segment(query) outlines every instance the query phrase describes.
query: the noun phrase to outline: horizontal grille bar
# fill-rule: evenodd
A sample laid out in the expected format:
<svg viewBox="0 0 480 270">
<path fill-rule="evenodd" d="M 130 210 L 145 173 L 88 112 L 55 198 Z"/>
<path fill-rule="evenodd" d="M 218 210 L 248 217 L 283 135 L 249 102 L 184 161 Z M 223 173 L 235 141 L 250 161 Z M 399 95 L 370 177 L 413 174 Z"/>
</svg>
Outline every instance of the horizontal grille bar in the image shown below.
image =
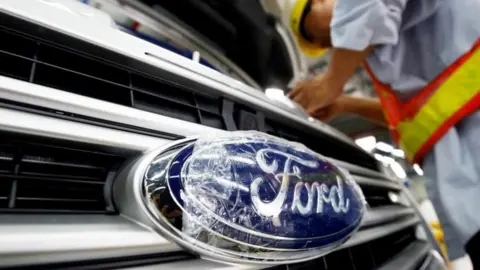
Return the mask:
<svg viewBox="0 0 480 270">
<path fill-rule="evenodd" d="M 356 234 L 348 241 L 342 247 L 351 247 L 363 243 L 370 241 L 375 238 L 387 236 L 396 232 L 404 229 L 409 227 L 417 225 L 420 221 L 419 217 L 412 216 L 393 223 L 390 223 L 372 228 L 367 228 Z"/>
<path fill-rule="evenodd" d="M 378 179 L 374 179 L 365 177 L 359 176 L 354 175 L 353 177 L 355 181 L 361 185 L 365 186 L 369 186 L 373 187 L 380 188 L 395 190 L 400 190 L 401 188 L 400 184 L 398 182 L 388 181 L 382 181 Z"/>
<path fill-rule="evenodd" d="M 364 217 L 362 221 L 362 227 L 365 228 L 383 224 L 397 220 L 409 215 L 414 215 L 415 211 L 411 208 L 404 207 L 397 205 L 391 205 L 389 206 L 378 207 L 367 212 Z"/>
<path fill-rule="evenodd" d="M 0 47 L 0 57 L 3 61 L 0 70 L 0 74 L 59 89 L 118 104 L 169 116 L 187 121 L 214 127 L 224 127 L 221 111 L 222 103 L 220 99 L 191 92 L 180 86 L 122 69 L 82 55 L 39 41 L 35 41 L 2 29 L 0 35 L 4 41 Z M 204 114 L 209 121 L 203 121 Z M 23 67 L 25 72 L 19 69 Z"/>
<path fill-rule="evenodd" d="M 420 269 L 421 264 L 422 264 L 431 248 L 427 242 L 417 241 L 412 243 L 405 248 L 399 253 L 394 256 L 392 260 L 383 264 L 378 270 L 387 270 L 396 269 L 411 270 Z"/>
<path fill-rule="evenodd" d="M 0 266 L 27 265 L 34 263 L 66 262 L 98 259 L 163 253 L 167 258 L 169 253 L 173 253 L 182 250 L 182 248 L 166 240 L 160 235 L 121 216 L 93 215 L 42 215 L 38 216 L 24 215 L 5 215 L 0 221 L 0 236 L 3 240 L 0 244 Z M 289 265 L 289 269 L 297 269 L 292 267 L 306 267 L 312 263 L 312 265 L 329 265 L 335 269 L 349 270 L 354 269 L 371 269 L 386 262 L 410 243 L 415 241 L 415 225 L 419 220 L 411 217 L 395 223 L 380 225 L 373 229 L 360 230 L 340 250 L 311 262 L 294 265 Z M 350 268 L 339 268 L 334 266 L 343 265 Z M 18 241 L 18 235 L 22 235 L 22 241 Z M 58 236 L 62 236 L 62 241 L 57 241 Z M 377 253 L 380 248 L 385 251 Z M 353 263 L 358 268 L 353 268 Z"/>
</svg>

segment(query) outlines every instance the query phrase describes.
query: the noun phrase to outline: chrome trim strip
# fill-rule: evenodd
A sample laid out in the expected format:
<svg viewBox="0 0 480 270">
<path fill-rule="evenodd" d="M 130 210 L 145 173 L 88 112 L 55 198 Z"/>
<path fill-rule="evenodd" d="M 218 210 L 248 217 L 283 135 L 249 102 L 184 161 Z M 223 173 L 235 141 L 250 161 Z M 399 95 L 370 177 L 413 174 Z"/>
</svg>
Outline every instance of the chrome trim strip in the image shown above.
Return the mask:
<svg viewBox="0 0 480 270">
<path fill-rule="evenodd" d="M 180 247 L 168 241 L 152 229 L 122 216 L 90 215 L 9 215 L 5 214 L 0 221 L 0 266 L 16 266 L 36 263 L 63 262 L 129 256 L 145 254 L 165 253 L 183 250 Z M 339 249 L 359 244 L 379 238 L 417 223 L 419 219 L 415 217 L 399 223 L 390 224 L 360 231 Z M 261 269 L 257 264 L 256 268 L 245 268 L 248 269 Z M 195 260 L 199 263 L 204 260 Z"/>
<path fill-rule="evenodd" d="M 352 173 L 376 178 L 388 180 L 394 182 L 399 182 L 395 180 L 391 178 L 390 178 L 384 174 L 379 172 L 373 171 L 369 169 L 352 164 L 342 161 L 327 157 L 327 160 L 331 161 L 339 166 L 348 170 Z"/>
<path fill-rule="evenodd" d="M 443 253 L 439 243 L 436 239 L 433 234 L 433 232 L 430 228 L 429 224 L 427 222 L 423 217 L 423 214 L 421 213 L 419 205 L 416 199 L 410 191 L 406 186 L 402 185 L 402 187 L 401 185 L 402 191 L 410 202 L 411 206 L 411 208 L 415 211 L 417 216 L 420 217 L 420 224 L 424 231 L 427 236 L 427 240 L 431 243 L 434 248 L 435 251 L 443 257 Z M 448 257 L 444 259 L 448 260 Z"/>
<path fill-rule="evenodd" d="M 355 234 L 352 238 L 345 243 L 341 248 L 344 248 L 353 246 L 373 240 L 393 233 L 401 230 L 408 227 L 413 226 L 419 223 L 420 221 L 419 217 L 415 216 L 412 217 L 399 222 L 387 224 L 388 225 L 379 226 L 363 230 L 361 230 Z"/>
<path fill-rule="evenodd" d="M 0 220 L 0 266 L 8 266 L 57 262 L 114 257 L 169 252 L 181 250 L 178 246 L 168 241 L 152 230 L 135 223 L 121 216 L 93 215 L 12 215 L 4 214 Z"/>
<path fill-rule="evenodd" d="M 78 260 L 107 258 L 145 254 L 166 253 L 182 250 L 179 246 L 172 244 L 151 228 L 122 216 L 90 215 L 12 215 L 4 214 L 0 220 L 0 266 L 11 266 L 35 263 L 36 264 L 52 262 L 65 262 Z M 344 245 L 340 249 L 372 240 L 416 224 L 419 218 L 415 217 L 404 221 L 375 227 L 371 229 L 361 230 L 356 234 Z M 380 218 L 372 217 L 370 219 L 380 220 Z M 259 268 L 247 268 L 251 269 L 261 269 Z M 201 260 L 194 261 L 200 263 Z"/>
<path fill-rule="evenodd" d="M 429 255 L 424 261 L 422 264 L 417 270 L 429 270 L 429 267 L 431 267 L 431 265 L 434 261 L 434 257 L 431 255 Z"/>
<path fill-rule="evenodd" d="M 75 94 L 6 77 L 0 75 L 0 98 L 42 107 L 110 121 L 149 129 L 182 136 L 189 136 L 222 131 L 193 123 L 188 122 L 157 114 L 151 113 L 112 103 Z"/>
<path fill-rule="evenodd" d="M 443 258 L 438 251 L 434 250 L 430 250 L 429 255 L 418 269 L 419 270 L 428 270 L 435 269 L 442 270 L 446 270 L 450 269 L 445 262 L 444 258 Z M 441 269 L 437 268 L 439 267 L 444 267 Z"/>
<path fill-rule="evenodd" d="M 198 259 L 194 260 L 180 261 L 162 264 L 143 266 L 131 268 L 126 268 L 124 269 L 139 270 L 157 270 L 161 269 L 176 270 L 258 270 L 266 268 L 270 268 L 273 266 L 255 265 L 227 264 L 210 260 Z"/>
<path fill-rule="evenodd" d="M 390 270 L 394 269 L 411 270 L 417 269 L 417 267 L 421 262 L 421 261 L 425 259 L 431 247 L 428 243 L 420 241 L 416 241 L 411 244 L 405 248 L 399 253 L 395 255 L 392 259 L 378 268 L 378 270 Z"/>
<path fill-rule="evenodd" d="M 169 141 L 164 139 L 142 135 L 131 133 L 90 125 L 49 117 L 43 116 L 7 109 L 0 108 L 0 130 L 63 139 L 100 145 L 138 151 L 143 151 L 160 146 L 167 143 Z"/>
<path fill-rule="evenodd" d="M 398 219 L 405 216 L 415 214 L 415 211 L 413 209 L 400 206 L 393 205 L 389 206 L 385 206 L 371 209 L 365 213 L 365 216 L 362 221 L 362 227 L 368 227 L 379 224 L 384 223 Z"/>
<path fill-rule="evenodd" d="M 401 186 L 399 183 L 391 182 L 383 180 L 377 180 L 365 177 L 359 176 L 355 176 L 354 174 L 353 179 L 361 186 L 371 186 L 389 189 L 396 190 L 401 190 Z"/>
</svg>

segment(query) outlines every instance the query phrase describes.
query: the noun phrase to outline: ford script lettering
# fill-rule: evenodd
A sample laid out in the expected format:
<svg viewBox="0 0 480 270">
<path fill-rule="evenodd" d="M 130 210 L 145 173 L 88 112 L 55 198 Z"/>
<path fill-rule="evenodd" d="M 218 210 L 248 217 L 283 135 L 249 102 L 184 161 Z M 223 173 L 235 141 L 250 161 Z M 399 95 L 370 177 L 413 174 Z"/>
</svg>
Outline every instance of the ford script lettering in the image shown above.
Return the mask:
<svg viewBox="0 0 480 270">
<path fill-rule="evenodd" d="M 293 155 L 270 149 L 262 149 L 256 153 L 256 160 L 260 168 L 266 173 L 273 174 L 275 179 L 281 184 L 277 197 L 271 202 L 264 202 L 259 195 L 260 184 L 265 180 L 261 177 L 256 178 L 252 181 L 251 188 L 251 196 L 252 202 L 255 206 L 259 214 L 264 216 L 271 217 L 278 215 L 282 210 L 281 206 L 285 204 L 286 196 L 289 188 L 290 176 L 300 178 L 301 180 L 301 171 L 298 166 L 291 165 L 293 160 L 298 163 L 311 168 L 315 168 L 319 166 L 318 162 L 303 160 Z M 315 205 L 315 214 L 323 213 L 323 203 L 330 204 L 336 213 L 348 213 L 349 199 L 344 198 L 341 178 L 337 175 L 337 185 L 329 188 L 326 184 L 315 182 L 313 184 L 301 182 L 296 183 L 294 190 L 291 210 L 296 211 L 303 215 L 310 215 Z M 264 156 L 269 153 L 284 156 L 286 159 L 284 167 L 280 174 L 277 174 L 278 166 L 275 159 L 271 164 L 267 164 Z M 307 202 L 304 204 L 301 200 L 301 193 L 302 189 L 306 189 L 307 193 Z M 314 197 L 316 194 L 316 202 L 314 205 Z"/>
<path fill-rule="evenodd" d="M 348 173 L 302 145 L 259 133 L 241 132 L 226 136 L 202 139 L 186 146 L 175 154 L 165 174 L 156 173 L 151 175 L 168 175 L 167 179 L 169 194 L 179 206 L 183 223 L 181 232 L 197 239 L 206 232 L 216 237 L 255 248 L 291 251 L 330 247 L 344 242 L 358 229 L 365 209 L 364 198 L 359 187 Z"/>
</svg>

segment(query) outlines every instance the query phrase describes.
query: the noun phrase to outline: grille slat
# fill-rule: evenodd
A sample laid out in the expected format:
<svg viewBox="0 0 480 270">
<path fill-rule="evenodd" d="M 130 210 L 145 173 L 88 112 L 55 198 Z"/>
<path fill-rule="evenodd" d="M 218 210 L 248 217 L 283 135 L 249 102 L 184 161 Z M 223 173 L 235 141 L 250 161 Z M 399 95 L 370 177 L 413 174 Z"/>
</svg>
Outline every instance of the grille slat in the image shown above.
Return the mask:
<svg viewBox="0 0 480 270">
<path fill-rule="evenodd" d="M 410 227 L 387 236 L 380 238 L 376 240 L 348 248 L 343 249 L 330 253 L 325 256 L 315 260 L 303 263 L 289 265 L 287 269 L 294 270 L 314 269 L 329 270 L 359 270 L 374 269 L 392 258 L 396 254 L 405 248 L 410 244 L 416 240 L 415 233 L 415 227 Z"/>
<path fill-rule="evenodd" d="M 61 162 L 56 162 L 48 159 L 44 160 L 30 159 L 30 157 L 23 157 L 21 162 L 28 163 L 38 164 L 47 165 L 53 165 L 69 167 L 74 168 L 94 169 L 102 169 L 102 167 L 98 166 L 71 163 Z"/>
<path fill-rule="evenodd" d="M 13 78 L 27 81 L 29 78 L 29 74 L 31 65 L 30 61 L 24 59 L 0 52 L 0 63 L 9 63 L 7 64 L 2 64 L 0 71 L 0 75 L 8 76 Z"/>
<path fill-rule="evenodd" d="M 151 112 L 163 114 L 172 117 L 195 123 L 203 124 L 201 116 L 206 115 L 206 125 L 216 127 L 225 127 L 221 114 L 221 99 L 197 95 L 178 86 L 126 70 L 80 54 L 76 52 L 71 52 L 44 42 L 35 42 L 18 34 L 2 29 L 0 35 L 21 45 L 22 50 L 12 49 L 13 45 L 0 47 L 0 59 L 4 63 L 0 67 L 0 74 L 18 79 L 29 81 L 31 76 L 34 83 L 102 100 Z M 33 69 L 35 74 L 29 74 Z M 38 57 L 34 55 L 37 50 Z M 31 68 L 35 63 L 35 69 Z"/>
<path fill-rule="evenodd" d="M 24 179 L 28 180 L 47 181 L 56 181 L 61 182 L 78 183 L 87 184 L 98 185 L 102 185 L 104 184 L 103 180 L 99 181 L 92 181 L 88 179 L 82 178 L 77 179 L 67 178 L 61 176 L 49 177 L 45 177 L 37 175 L 24 175 L 26 174 L 20 175 L 7 174 L 0 171 L 1 175 L 0 173 L 2 179 L 16 180 L 20 180 Z"/>
<path fill-rule="evenodd" d="M 376 171 L 378 170 L 375 163 L 373 163 L 369 160 L 362 157 L 363 153 L 359 151 L 353 151 L 348 145 L 337 143 L 334 139 L 325 137 L 320 140 L 319 138 L 314 135 L 310 134 L 303 130 L 293 128 L 272 119 L 265 119 L 265 129 L 268 134 L 283 138 L 292 141 L 302 142 L 317 153 L 343 161 Z"/>
<path fill-rule="evenodd" d="M 156 80 L 148 78 L 143 76 L 132 74 L 132 80 L 131 84 L 133 89 L 156 97 L 162 99 L 179 104 L 190 107 L 195 108 L 197 107 L 195 102 L 194 95 L 191 93 L 178 88 L 178 87 L 172 85 L 164 84 Z M 158 87 L 163 87 L 159 90 Z"/>
<path fill-rule="evenodd" d="M 25 38 L 8 32 L 3 32 L 2 35 L 5 39 L 0 43 L 0 51 L 22 56 L 29 58 L 34 56 L 36 48 L 36 42 L 30 39 Z"/>
<path fill-rule="evenodd" d="M 120 104 L 126 106 L 130 106 L 131 102 L 130 99 L 129 88 L 116 84 L 79 73 L 57 68 L 40 63 L 36 65 L 36 71 L 33 82 L 42 85 L 55 88 L 74 93 L 114 103 Z"/>
<path fill-rule="evenodd" d="M 31 138 L 23 140 L 18 140 L 11 137 L 1 135 L 0 140 L 0 201 L 0 211 L 39 212 L 62 212 L 66 211 L 73 212 L 107 212 L 107 207 L 104 192 L 104 187 L 108 173 L 115 170 L 125 158 L 82 148 L 58 146 L 58 141 L 36 143 L 37 138 Z"/>
<path fill-rule="evenodd" d="M 362 190 L 369 207 L 375 208 L 376 207 L 386 206 L 396 204 L 392 200 L 389 194 L 393 193 L 395 194 L 399 194 L 389 189 L 361 185 L 362 189 Z"/>
<path fill-rule="evenodd" d="M 351 254 L 350 253 L 350 249 L 345 249 L 333 253 L 325 257 L 326 264 L 326 268 L 327 270 L 334 269 L 350 269 L 354 270 L 355 269 L 355 265 L 352 260 Z"/>
<path fill-rule="evenodd" d="M 185 106 L 180 106 L 176 105 L 170 101 L 154 97 L 156 96 L 146 95 L 138 92 L 134 93 L 135 101 L 135 108 L 151 112 L 156 113 L 175 118 L 195 123 L 200 122 L 199 115 L 195 107 Z"/>
<path fill-rule="evenodd" d="M 90 58 L 82 57 L 81 54 L 63 50 L 55 47 L 44 44 L 39 47 L 38 62 L 51 65 L 51 66 L 80 74 L 101 80 L 110 83 L 125 86 L 129 84 L 129 73 L 126 71 Z"/>
<path fill-rule="evenodd" d="M 368 269 L 374 269 L 375 263 L 369 243 L 365 243 L 364 245 L 361 245 L 350 248 L 351 259 L 354 263 L 355 265 L 355 269 L 359 270 Z"/>
<path fill-rule="evenodd" d="M 404 230 L 403 230 L 376 240 L 370 243 L 370 246 L 372 254 L 371 255 L 374 261 L 376 266 L 379 266 L 391 259 L 410 244 L 416 240 L 415 232 L 415 228 L 409 228 Z"/>
<path fill-rule="evenodd" d="M 210 127 L 226 130 L 226 126 L 221 115 L 216 114 L 208 112 L 201 112 L 200 115 L 203 124 Z"/>
</svg>

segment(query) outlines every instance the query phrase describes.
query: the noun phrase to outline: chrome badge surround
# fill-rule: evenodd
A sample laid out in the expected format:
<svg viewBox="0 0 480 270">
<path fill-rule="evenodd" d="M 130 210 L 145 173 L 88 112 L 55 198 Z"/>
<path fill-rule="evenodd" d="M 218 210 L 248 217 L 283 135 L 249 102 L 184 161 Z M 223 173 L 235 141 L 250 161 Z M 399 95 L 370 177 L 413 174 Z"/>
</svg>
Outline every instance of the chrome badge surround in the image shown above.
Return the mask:
<svg viewBox="0 0 480 270">
<path fill-rule="evenodd" d="M 182 140 L 153 151 L 134 161 L 122 170 L 114 184 L 114 197 L 121 213 L 139 222 L 146 224 L 171 241 L 201 256 L 232 263 L 277 264 L 294 263 L 313 259 L 325 255 L 349 239 L 359 228 L 365 209 L 363 194 L 357 184 L 350 180 L 347 172 L 322 159 L 302 145 L 290 142 L 257 132 L 224 132 L 204 138 Z M 277 157 L 283 157 L 283 173 L 272 172 L 279 164 L 277 159 L 261 160 L 267 150 L 258 149 L 252 151 L 257 154 L 257 163 L 253 165 L 255 169 L 281 176 L 280 182 L 284 183 L 276 195 L 276 199 L 267 203 L 256 192 L 264 180 L 256 178 L 251 181 L 249 190 L 241 189 L 251 196 L 251 206 L 254 213 L 266 218 L 270 218 L 279 214 L 278 205 L 284 204 L 283 210 L 297 218 L 306 218 L 297 224 L 290 216 L 276 218 L 295 231 L 296 226 L 305 222 L 316 222 L 322 226 L 318 219 L 314 220 L 308 217 L 321 214 L 320 203 L 328 209 L 340 215 L 355 210 L 354 223 L 341 227 L 345 234 L 339 234 L 341 230 L 332 235 L 304 235 L 299 245 L 295 236 L 290 235 L 287 230 L 278 229 L 281 235 L 272 234 L 268 225 L 259 231 L 221 219 L 221 212 L 210 211 L 200 200 L 212 199 L 185 193 L 180 196 L 172 191 L 170 184 L 173 178 L 170 174 L 182 153 L 190 153 L 188 149 L 196 146 L 200 143 L 213 142 L 220 146 L 227 145 L 242 146 L 253 140 L 266 140 L 275 144 L 284 144 L 291 148 L 296 147 L 329 166 L 338 169 L 336 184 L 326 186 L 316 181 L 312 185 L 301 182 L 299 165 L 314 167 L 312 162 L 296 159 L 296 166 L 289 166 L 296 157 L 274 148 L 271 152 Z M 195 199 L 195 207 L 185 210 L 184 196 Z M 288 193 L 289 176 L 298 180 L 292 192 Z M 343 195 L 342 183 L 350 187 L 347 198 Z M 175 206 L 156 204 L 160 199 L 167 200 Z M 153 171 L 156 182 L 147 182 Z M 182 163 L 178 171 L 184 174 L 186 166 Z M 301 202 L 299 188 L 305 191 Z M 315 200 L 314 194 L 324 194 Z M 186 219 L 191 221 L 186 223 L 179 221 Z M 170 198 L 158 195 L 168 194 Z M 278 206 L 272 207 L 269 203 L 273 203 Z M 263 210 L 256 212 L 254 208 Z M 285 203 L 288 198 L 291 203 Z M 188 191 L 188 187 L 181 192 Z M 354 210 L 350 209 L 353 204 Z"/>
</svg>

